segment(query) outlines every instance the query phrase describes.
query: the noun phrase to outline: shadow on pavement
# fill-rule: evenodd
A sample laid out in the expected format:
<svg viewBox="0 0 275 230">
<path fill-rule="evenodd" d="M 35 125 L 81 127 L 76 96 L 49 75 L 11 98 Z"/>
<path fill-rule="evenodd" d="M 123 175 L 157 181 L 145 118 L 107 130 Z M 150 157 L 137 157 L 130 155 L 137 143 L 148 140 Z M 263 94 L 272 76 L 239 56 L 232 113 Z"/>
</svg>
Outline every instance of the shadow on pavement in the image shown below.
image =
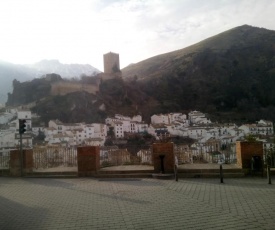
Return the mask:
<svg viewBox="0 0 275 230">
<path fill-rule="evenodd" d="M 138 204 L 150 204 L 150 202 L 148 202 L 136 199 L 130 198 L 122 194 L 114 194 L 116 193 L 110 194 L 106 194 L 98 193 L 85 189 L 83 189 L 75 187 L 75 183 L 64 182 L 63 180 L 67 180 L 65 179 L 59 180 L 55 179 L 35 178 L 29 178 L 27 179 L 22 179 L 26 181 L 26 182 L 35 184 L 49 187 L 50 186 L 54 187 L 58 187 L 62 189 L 72 190 L 72 191 L 84 193 L 92 195 L 101 196 L 101 197 L 113 199 L 118 200 L 125 201 Z M 124 182 L 119 180 L 120 181 L 113 180 L 112 183 L 124 183 L 130 186 L 130 182 L 126 180 Z M 144 186 L 153 186 L 155 185 L 151 183 L 153 182 L 149 182 Z M 136 186 L 142 186 L 142 184 L 137 184 L 136 182 L 138 181 L 134 181 Z"/>
<path fill-rule="evenodd" d="M 151 186 L 149 187 L 156 186 L 163 186 L 163 184 L 161 180 L 148 180 L 148 181 L 143 179 L 133 178 L 101 178 L 103 179 L 98 179 L 99 182 L 107 182 L 119 184 L 136 185 L 134 186 L 144 187 Z"/>
<path fill-rule="evenodd" d="M 3 230 L 17 229 L 21 229 L 25 228 L 22 226 L 31 226 L 33 230 L 34 229 L 40 229 L 43 225 L 43 221 L 47 216 L 48 211 L 46 209 L 29 207 L 14 201 L 7 199 L 3 197 L 0 197 L 0 229 Z"/>
</svg>

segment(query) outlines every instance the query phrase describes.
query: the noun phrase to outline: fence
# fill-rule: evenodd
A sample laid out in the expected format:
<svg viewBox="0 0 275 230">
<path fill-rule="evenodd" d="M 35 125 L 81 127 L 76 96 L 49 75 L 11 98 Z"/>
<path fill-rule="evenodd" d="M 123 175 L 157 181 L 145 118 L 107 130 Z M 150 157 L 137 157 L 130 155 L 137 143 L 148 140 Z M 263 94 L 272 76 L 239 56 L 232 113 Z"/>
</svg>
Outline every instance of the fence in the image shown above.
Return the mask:
<svg viewBox="0 0 275 230">
<path fill-rule="evenodd" d="M 0 169 L 9 169 L 10 165 L 9 167 L 10 157 L 10 150 L 1 150 L 0 153 Z"/>
<path fill-rule="evenodd" d="M 269 161 L 270 167 L 275 168 L 275 149 L 272 145 L 272 147 L 266 148 L 264 148 L 264 152 L 263 163 L 266 164 L 267 164 L 267 158 L 269 158 Z"/>
<path fill-rule="evenodd" d="M 228 163 L 226 164 L 236 163 L 236 150 L 235 143 L 231 143 L 233 144 L 229 144 L 222 146 L 224 147 L 220 149 L 216 148 L 212 148 L 209 144 L 200 144 L 194 147 L 191 147 L 187 145 L 174 145 L 174 152 L 178 159 L 179 166 L 180 164 L 193 163 Z"/>
<path fill-rule="evenodd" d="M 152 152 L 151 147 L 150 145 L 146 146 L 145 145 L 141 146 L 135 145 L 136 146 L 131 145 L 127 145 L 126 147 L 125 145 L 121 147 L 115 146 L 105 146 L 101 147 L 100 152 L 100 161 L 101 167 L 115 166 L 124 165 L 151 165 L 152 163 Z"/>
<path fill-rule="evenodd" d="M 67 167 L 76 167 L 77 165 L 77 149 L 75 148 L 55 147 L 34 147 L 33 150 L 33 155 L 34 169 L 49 168 L 62 167 L 60 166 Z"/>
<path fill-rule="evenodd" d="M 116 146 L 104 146 L 100 148 L 100 161 L 101 167 L 124 165 L 152 165 L 152 149 L 151 145 L 124 145 L 120 147 Z M 175 145 L 174 148 L 175 155 L 177 156 L 179 164 L 198 163 L 218 163 L 222 160 L 222 163 L 236 163 L 236 157 L 235 144 L 231 144 L 219 152 L 217 151 L 209 151 L 201 145 L 200 148 L 192 148 L 187 145 Z M 33 157 L 34 169 L 43 169 L 61 167 L 77 167 L 77 148 L 73 147 L 69 148 L 61 147 L 37 147 L 36 145 L 33 149 Z M 9 169 L 10 154 L 10 150 L 2 150 L 0 153 L 0 169 Z M 273 155 L 272 162 L 273 168 L 275 165 L 275 158 Z"/>
</svg>

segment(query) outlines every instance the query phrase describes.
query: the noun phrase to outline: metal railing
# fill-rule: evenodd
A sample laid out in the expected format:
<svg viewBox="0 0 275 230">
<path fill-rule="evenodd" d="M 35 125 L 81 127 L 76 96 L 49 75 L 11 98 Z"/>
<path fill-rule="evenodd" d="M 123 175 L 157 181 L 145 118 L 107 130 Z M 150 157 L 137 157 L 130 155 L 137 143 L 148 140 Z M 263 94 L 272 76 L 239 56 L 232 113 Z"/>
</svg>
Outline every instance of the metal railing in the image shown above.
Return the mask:
<svg viewBox="0 0 275 230">
<path fill-rule="evenodd" d="M 267 164 L 267 158 L 269 158 L 269 163 L 271 168 L 275 168 L 275 148 L 273 147 L 269 147 L 271 148 L 264 148 L 264 152 L 263 161 L 264 164 Z"/>
<path fill-rule="evenodd" d="M 101 167 L 115 166 L 124 165 L 151 165 L 152 163 L 152 152 L 151 147 L 149 144 L 148 146 L 128 145 L 129 146 L 124 146 L 120 147 L 116 146 L 107 146 L 101 147 L 100 152 L 100 163 Z"/>
<path fill-rule="evenodd" d="M 101 167 L 125 165 L 152 165 L 152 145 L 124 145 L 122 146 L 104 146 L 100 148 L 100 163 Z M 77 167 L 77 148 L 73 147 L 69 148 L 63 147 L 35 146 L 33 149 L 33 163 L 34 169 L 43 169 L 61 167 Z M 174 152 L 177 157 L 179 165 L 191 163 L 219 163 L 220 159 L 224 161 L 223 163 L 236 163 L 236 158 L 235 145 L 232 144 L 225 149 L 221 150 L 219 155 L 215 155 L 215 153 L 195 150 L 186 145 L 174 145 Z M 0 150 L 0 169 L 9 169 L 10 155 L 10 150 Z"/>
<path fill-rule="evenodd" d="M 10 150 L 1 150 L 0 153 L 0 167 L 1 171 L 3 169 L 9 169 L 10 167 Z"/>
<path fill-rule="evenodd" d="M 33 157 L 34 169 L 40 169 L 60 167 L 60 166 L 67 167 L 73 167 L 77 166 L 77 149 L 75 148 L 55 147 L 34 147 L 33 150 Z"/>
<path fill-rule="evenodd" d="M 229 164 L 236 163 L 236 150 L 235 143 L 227 144 L 226 148 L 221 149 L 217 150 L 214 150 L 214 148 L 209 148 L 209 145 L 203 144 L 202 144 L 197 148 L 192 148 L 187 145 L 174 145 L 174 152 L 178 159 L 179 166 L 180 164 L 197 163 L 224 163 Z"/>
</svg>

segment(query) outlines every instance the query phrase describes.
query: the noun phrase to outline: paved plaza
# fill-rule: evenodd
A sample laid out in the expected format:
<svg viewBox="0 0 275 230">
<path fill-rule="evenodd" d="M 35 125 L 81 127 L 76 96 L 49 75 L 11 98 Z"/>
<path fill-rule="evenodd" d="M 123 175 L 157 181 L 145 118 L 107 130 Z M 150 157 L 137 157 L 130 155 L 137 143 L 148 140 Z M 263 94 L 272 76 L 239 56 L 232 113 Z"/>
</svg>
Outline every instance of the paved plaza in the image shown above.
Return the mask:
<svg viewBox="0 0 275 230">
<path fill-rule="evenodd" d="M 44 178 L 20 178 L 0 177 L 0 230 L 25 229 L 29 230 L 50 229 L 163 229 L 271 229 L 275 229 L 275 185 L 268 185 L 267 180 L 259 177 L 252 178 L 226 179 L 224 184 L 220 184 L 218 179 L 181 179 L 177 182 L 173 180 L 141 179 L 105 179 L 81 178 L 62 179 Z"/>
</svg>

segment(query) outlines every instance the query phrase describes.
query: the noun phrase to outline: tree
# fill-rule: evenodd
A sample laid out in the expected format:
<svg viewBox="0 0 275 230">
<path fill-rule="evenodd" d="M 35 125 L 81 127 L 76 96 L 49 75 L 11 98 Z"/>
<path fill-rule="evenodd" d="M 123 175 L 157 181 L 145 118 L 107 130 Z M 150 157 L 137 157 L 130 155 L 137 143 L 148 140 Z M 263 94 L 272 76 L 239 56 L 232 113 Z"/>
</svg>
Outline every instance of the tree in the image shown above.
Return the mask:
<svg viewBox="0 0 275 230">
<path fill-rule="evenodd" d="M 251 142 L 256 142 L 257 140 L 256 136 L 252 135 L 253 134 L 249 134 L 244 137 L 246 141 Z"/>
<path fill-rule="evenodd" d="M 107 133 L 107 137 L 108 136 L 112 138 L 116 137 L 115 136 L 114 129 L 114 127 L 109 127 L 109 129 Z"/>
</svg>

